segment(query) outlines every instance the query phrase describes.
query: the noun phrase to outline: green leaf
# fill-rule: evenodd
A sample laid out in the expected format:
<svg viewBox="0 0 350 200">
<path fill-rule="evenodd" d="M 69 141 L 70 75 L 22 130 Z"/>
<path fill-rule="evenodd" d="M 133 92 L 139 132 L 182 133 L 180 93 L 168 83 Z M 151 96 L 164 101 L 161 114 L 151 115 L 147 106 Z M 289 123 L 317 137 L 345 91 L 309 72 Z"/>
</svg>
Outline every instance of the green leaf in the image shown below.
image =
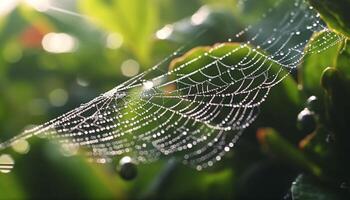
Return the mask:
<svg viewBox="0 0 350 200">
<path fill-rule="evenodd" d="M 321 200 L 336 200 L 347 199 L 339 194 L 341 194 L 341 193 L 335 189 L 329 188 L 316 181 L 314 178 L 301 174 L 296 179 L 293 183 L 293 184 L 291 188 L 292 199 L 295 200 L 316 200 L 314 199 Z"/>
<path fill-rule="evenodd" d="M 80 5 L 82 12 L 93 18 L 93 22 L 94 22 L 109 32 L 117 32 L 122 35 L 126 46 L 131 49 L 134 54 L 144 63 L 149 63 L 153 39 L 152 38 L 155 31 L 158 26 L 158 3 L 154 0 L 145 1 L 133 0 L 121 0 L 115 1 L 103 0 L 105 1 L 97 0 L 93 0 L 89 1 L 81 0 Z"/>
<path fill-rule="evenodd" d="M 350 16 L 349 12 L 350 8 L 350 1 L 348 0 L 309 0 L 309 3 L 319 12 L 321 16 L 326 22 L 329 27 L 337 32 L 341 33 L 346 36 L 350 38 Z"/>
<path fill-rule="evenodd" d="M 343 72 L 342 72 L 336 68 L 327 68 L 324 72 L 322 78 L 322 85 L 325 89 L 327 94 L 326 98 L 327 114 L 329 119 L 330 129 L 333 131 L 335 139 L 335 146 L 337 153 L 337 157 L 341 163 L 342 173 L 346 175 L 348 180 L 350 180 L 350 174 L 349 170 L 350 164 L 348 154 L 350 150 L 349 142 L 350 140 L 350 135 L 348 134 L 348 130 L 349 122 L 348 117 L 350 110 L 350 103 L 349 105 L 350 97 L 350 80 L 346 79 Z"/>
<path fill-rule="evenodd" d="M 342 43 L 342 47 L 336 59 L 336 65 L 335 63 L 336 68 L 340 71 L 347 80 L 350 80 L 350 46 L 346 41 Z"/>
<path fill-rule="evenodd" d="M 320 99 L 323 95 L 323 90 L 320 86 L 320 81 L 323 70 L 328 67 L 335 66 L 336 58 L 338 54 L 341 44 L 337 43 L 333 46 L 325 50 L 319 49 L 318 45 L 326 40 L 331 44 L 331 43 L 335 41 L 329 41 L 329 38 L 333 36 L 336 38 L 336 33 L 333 33 L 332 36 L 328 36 L 329 32 L 318 32 L 310 39 L 310 43 L 306 47 L 305 52 L 313 51 L 310 53 L 306 53 L 305 58 L 304 56 L 303 64 L 300 68 L 298 72 L 299 79 L 303 89 L 308 95 L 317 95 Z M 314 53 L 319 50 L 323 50 L 319 53 Z M 324 37 L 327 36 L 327 38 Z"/>
</svg>

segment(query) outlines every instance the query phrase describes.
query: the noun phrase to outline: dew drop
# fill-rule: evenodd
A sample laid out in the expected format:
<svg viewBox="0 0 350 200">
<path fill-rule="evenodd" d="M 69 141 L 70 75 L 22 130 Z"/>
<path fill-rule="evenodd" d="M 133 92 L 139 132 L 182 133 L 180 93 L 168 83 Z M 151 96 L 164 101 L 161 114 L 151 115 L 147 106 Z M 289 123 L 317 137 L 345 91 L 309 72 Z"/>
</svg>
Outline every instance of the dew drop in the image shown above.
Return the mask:
<svg viewBox="0 0 350 200">
<path fill-rule="evenodd" d="M 13 168 L 15 163 L 13 159 L 10 155 L 6 154 L 2 154 L 0 157 L 0 172 L 3 173 L 10 173 Z"/>
<path fill-rule="evenodd" d="M 148 90 L 153 88 L 154 84 L 152 81 L 147 81 L 143 83 L 143 86 L 145 90 Z"/>
<path fill-rule="evenodd" d="M 135 178 L 136 178 L 137 174 L 137 169 L 136 165 L 133 161 L 129 156 L 125 156 L 120 160 L 118 168 L 119 175 L 125 180 L 131 180 Z"/>
</svg>

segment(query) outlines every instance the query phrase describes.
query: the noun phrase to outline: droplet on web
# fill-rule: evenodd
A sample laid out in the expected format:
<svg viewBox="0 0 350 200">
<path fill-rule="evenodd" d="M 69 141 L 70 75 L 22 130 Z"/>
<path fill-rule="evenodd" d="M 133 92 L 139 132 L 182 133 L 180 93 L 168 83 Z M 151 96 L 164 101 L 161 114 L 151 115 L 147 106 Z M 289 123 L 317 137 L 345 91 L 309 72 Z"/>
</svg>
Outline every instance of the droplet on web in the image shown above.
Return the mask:
<svg viewBox="0 0 350 200">
<path fill-rule="evenodd" d="M 132 180 L 136 178 L 137 174 L 137 169 L 136 165 L 133 161 L 131 157 L 127 156 L 125 156 L 120 160 L 119 165 L 117 169 L 119 173 L 120 176 L 125 180 Z"/>
<path fill-rule="evenodd" d="M 15 163 L 13 159 L 10 155 L 6 154 L 2 154 L 0 157 L 0 172 L 3 173 L 10 173 L 13 168 Z"/>
<path fill-rule="evenodd" d="M 152 81 L 147 81 L 143 83 L 143 86 L 145 90 L 148 90 L 153 88 L 154 84 Z"/>
</svg>

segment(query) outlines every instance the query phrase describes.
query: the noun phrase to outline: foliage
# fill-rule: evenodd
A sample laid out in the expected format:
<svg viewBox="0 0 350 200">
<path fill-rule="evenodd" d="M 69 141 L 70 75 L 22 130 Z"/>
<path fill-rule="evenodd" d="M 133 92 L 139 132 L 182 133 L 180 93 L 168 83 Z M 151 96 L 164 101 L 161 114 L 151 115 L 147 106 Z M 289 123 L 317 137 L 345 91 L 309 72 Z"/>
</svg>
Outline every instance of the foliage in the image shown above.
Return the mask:
<svg viewBox="0 0 350 200">
<path fill-rule="evenodd" d="M 350 36 L 350 31 L 349 26 L 350 28 L 350 16 L 348 12 L 350 8 L 350 1 L 348 0 L 309 0 L 310 4 L 316 8 L 327 23 L 328 26 L 341 33 L 348 37 Z"/>
</svg>

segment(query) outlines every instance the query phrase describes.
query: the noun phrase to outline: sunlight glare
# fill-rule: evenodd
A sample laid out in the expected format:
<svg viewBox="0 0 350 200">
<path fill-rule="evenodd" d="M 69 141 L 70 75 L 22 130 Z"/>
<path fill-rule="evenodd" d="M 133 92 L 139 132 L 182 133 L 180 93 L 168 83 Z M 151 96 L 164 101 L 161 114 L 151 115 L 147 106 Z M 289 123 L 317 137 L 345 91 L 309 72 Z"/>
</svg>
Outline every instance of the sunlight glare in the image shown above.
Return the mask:
<svg viewBox="0 0 350 200">
<path fill-rule="evenodd" d="M 204 6 L 200 8 L 196 13 L 192 15 L 191 19 L 191 23 L 194 25 L 199 25 L 203 23 L 207 18 L 209 15 L 209 10 L 207 6 Z"/>
<path fill-rule="evenodd" d="M 14 9 L 15 9 L 18 4 L 19 1 L 17 0 L 1 0 L 0 3 L 0 17 L 2 16 L 6 16 L 8 14 Z"/>
<path fill-rule="evenodd" d="M 161 40 L 167 39 L 172 33 L 173 31 L 173 26 L 169 24 L 165 26 L 161 29 L 156 32 L 156 37 Z"/>
<path fill-rule="evenodd" d="M 108 35 L 106 40 L 106 44 L 107 48 L 112 49 L 117 49 L 121 47 L 123 43 L 123 37 L 118 33 L 111 33 L 109 34 Z"/>
<path fill-rule="evenodd" d="M 136 61 L 132 59 L 131 59 L 124 61 L 121 66 L 121 70 L 123 75 L 127 77 L 132 77 L 138 74 L 140 69 L 139 63 Z"/>
<path fill-rule="evenodd" d="M 68 34 L 64 33 L 53 33 L 53 32 L 45 35 L 42 41 L 42 46 L 47 52 L 54 53 L 66 53 L 75 51 L 77 47 L 77 40 L 72 36 Z"/>
</svg>

